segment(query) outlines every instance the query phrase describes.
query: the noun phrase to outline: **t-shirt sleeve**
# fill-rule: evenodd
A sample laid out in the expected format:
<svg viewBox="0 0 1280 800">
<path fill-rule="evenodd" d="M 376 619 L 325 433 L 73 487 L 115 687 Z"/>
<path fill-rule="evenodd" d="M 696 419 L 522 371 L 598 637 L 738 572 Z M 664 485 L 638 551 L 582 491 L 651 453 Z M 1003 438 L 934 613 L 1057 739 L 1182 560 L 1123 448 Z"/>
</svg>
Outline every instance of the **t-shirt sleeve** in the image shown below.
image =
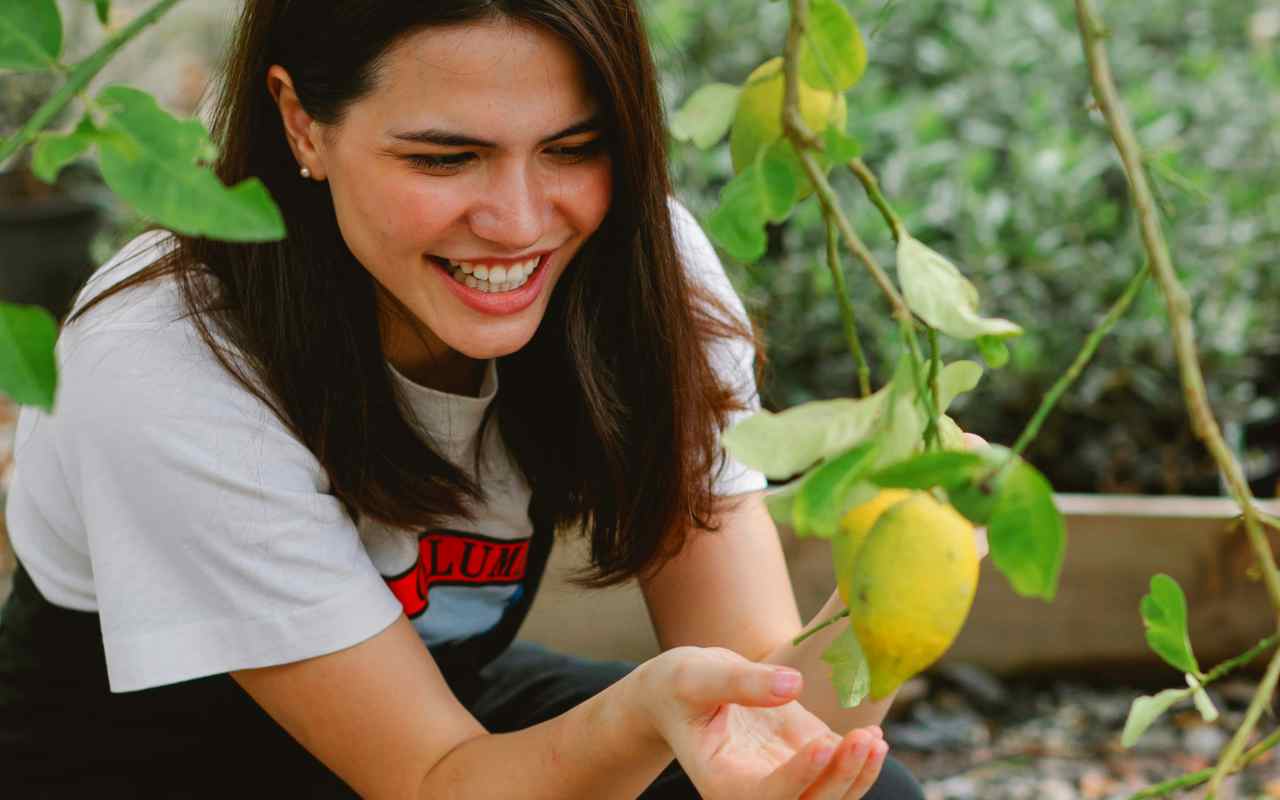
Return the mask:
<svg viewBox="0 0 1280 800">
<path fill-rule="evenodd" d="M 693 280 L 710 291 L 737 319 L 749 328 L 745 306 L 733 287 L 713 246 L 690 211 L 673 198 L 670 202 L 673 230 L 677 252 Z M 755 378 L 755 348 L 751 342 L 743 339 L 713 339 L 708 346 L 711 365 L 725 385 L 731 388 L 743 408 L 730 413 L 725 430 L 760 410 L 761 404 Z M 768 481 L 762 473 L 745 465 L 725 452 L 722 464 L 714 482 L 715 494 L 726 496 L 764 489 Z"/>
<path fill-rule="evenodd" d="M 402 610 L 363 549 L 356 526 L 331 492 L 322 466 L 265 405 L 233 379 L 213 357 L 187 321 L 167 325 L 99 328 L 63 343 L 61 384 L 53 423 L 59 460 L 85 530 L 112 692 L 133 691 L 234 670 L 286 663 L 338 651 L 372 637 L 395 620 Z"/>
</svg>

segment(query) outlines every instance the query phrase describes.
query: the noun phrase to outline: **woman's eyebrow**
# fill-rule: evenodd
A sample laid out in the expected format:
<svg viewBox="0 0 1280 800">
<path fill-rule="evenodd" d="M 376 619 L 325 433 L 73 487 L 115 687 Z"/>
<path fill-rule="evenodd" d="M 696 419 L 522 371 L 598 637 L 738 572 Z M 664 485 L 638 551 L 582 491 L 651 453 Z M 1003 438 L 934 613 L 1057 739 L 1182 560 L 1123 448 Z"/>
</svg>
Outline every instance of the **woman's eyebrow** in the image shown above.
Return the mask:
<svg viewBox="0 0 1280 800">
<path fill-rule="evenodd" d="M 496 143 L 464 134 L 436 128 L 422 130 L 393 133 L 392 137 L 398 140 L 447 147 L 474 147 L 497 148 Z M 543 139 L 539 144 L 546 144 L 567 137 L 600 130 L 603 125 L 599 114 L 572 125 Z"/>
</svg>

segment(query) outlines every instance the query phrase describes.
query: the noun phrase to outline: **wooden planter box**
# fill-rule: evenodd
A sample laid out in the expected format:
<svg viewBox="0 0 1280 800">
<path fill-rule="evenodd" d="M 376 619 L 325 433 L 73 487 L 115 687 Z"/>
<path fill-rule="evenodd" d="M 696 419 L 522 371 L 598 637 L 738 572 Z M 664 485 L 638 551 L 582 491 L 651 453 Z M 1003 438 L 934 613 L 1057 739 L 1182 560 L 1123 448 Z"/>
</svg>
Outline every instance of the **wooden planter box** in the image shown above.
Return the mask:
<svg viewBox="0 0 1280 800">
<path fill-rule="evenodd" d="M 984 561 L 978 593 L 967 625 L 945 660 L 976 664 L 1000 674 L 1067 671 L 1115 678 L 1150 674 L 1162 664 L 1147 647 L 1138 606 L 1153 574 L 1163 571 L 1176 579 L 1187 593 L 1193 645 L 1203 668 L 1243 651 L 1275 629 L 1275 620 L 1261 582 L 1246 577 L 1253 557 L 1243 530 L 1228 530 L 1237 508 L 1229 499 L 1215 498 L 1061 494 L 1056 497 L 1068 525 L 1068 547 L 1057 598 L 1051 603 L 1018 597 L 988 559 Z M 563 582 L 564 573 L 582 564 L 583 548 L 560 541 L 553 555 L 544 584 L 520 636 L 587 657 L 644 660 L 659 652 L 640 592 L 634 585 L 595 592 L 581 592 Z M 802 616 L 810 620 L 835 588 L 827 543 L 812 539 L 798 539 L 784 530 L 784 545 Z M 1263 502 L 1272 513 L 1280 513 L 1280 502 Z M 1272 535 L 1273 549 L 1280 536 Z"/>
</svg>

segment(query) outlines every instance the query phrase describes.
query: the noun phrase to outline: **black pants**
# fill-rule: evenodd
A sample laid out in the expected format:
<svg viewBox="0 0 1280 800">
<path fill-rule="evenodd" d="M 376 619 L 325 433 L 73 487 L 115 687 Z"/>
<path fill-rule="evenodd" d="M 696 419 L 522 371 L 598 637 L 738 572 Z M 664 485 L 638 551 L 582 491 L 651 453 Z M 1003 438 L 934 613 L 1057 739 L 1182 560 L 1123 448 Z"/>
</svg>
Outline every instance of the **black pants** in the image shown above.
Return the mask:
<svg viewBox="0 0 1280 800">
<path fill-rule="evenodd" d="M 270 719 L 227 674 L 136 692 L 112 695 L 108 690 L 98 615 L 61 609 L 45 601 L 19 566 L 11 595 L 0 616 L 0 797 L 20 799 L 97 797 L 160 798 L 351 798 L 355 793 Z M 517 640 L 478 672 L 443 671 L 452 691 L 490 732 L 521 730 L 561 714 L 628 674 L 636 665 L 630 662 L 584 660 Z M 870 797 L 876 800 L 924 800 L 918 785 L 900 765 L 889 759 Z M 642 796 L 646 800 L 681 800 L 699 797 L 677 763 L 673 762 Z"/>
</svg>

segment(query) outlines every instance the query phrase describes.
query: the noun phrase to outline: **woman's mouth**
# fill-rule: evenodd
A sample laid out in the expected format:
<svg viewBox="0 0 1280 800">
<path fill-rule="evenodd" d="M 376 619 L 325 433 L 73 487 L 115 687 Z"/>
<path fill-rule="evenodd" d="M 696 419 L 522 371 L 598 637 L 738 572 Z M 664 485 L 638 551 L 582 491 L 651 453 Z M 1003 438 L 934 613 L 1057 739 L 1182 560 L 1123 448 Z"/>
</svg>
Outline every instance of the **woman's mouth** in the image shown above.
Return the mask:
<svg viewBox="0 0 1280 800">
<path fill-rule="evenodd" d="M 502 293 L 514 291 L 525 285 L 542 263 L 543 257 L 535 256 L 524 261 L 499 265 L 482 262 L 456 261 L 436 256 L 430 256 L 437 263 L 458 283 L 475 290 L 487 293 Z"/>
</svg>

